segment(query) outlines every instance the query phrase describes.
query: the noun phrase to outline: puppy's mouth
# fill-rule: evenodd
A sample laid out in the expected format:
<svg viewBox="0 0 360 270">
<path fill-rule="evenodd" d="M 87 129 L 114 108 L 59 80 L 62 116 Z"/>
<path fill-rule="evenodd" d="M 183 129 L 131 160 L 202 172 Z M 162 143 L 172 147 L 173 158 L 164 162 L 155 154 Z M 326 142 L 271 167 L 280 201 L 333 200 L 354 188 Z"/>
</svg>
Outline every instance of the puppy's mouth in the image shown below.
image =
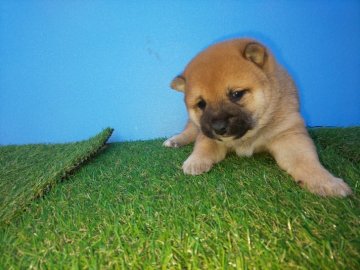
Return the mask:
<svg viewBox="0 0 360 270">
<path fill-rule="evenodd" d="M 237 139 L 235 136 L 221 136 L 215 135 L 214 138 L 219 141 L 222 142 L 228 142 L 233 141 Z"/>
<path fill-rule="evenodd" d="M 232 141 L 239 139 L 244 136 L 247 132 L 248 130 L 244 132 L 245 133 L 234 135 L 219 135 L 214 132 L 210 133 L 205 133 L 203 130 L 204 135 L 205 135 L 210 138 L 213 139 L 223 142 L 227 142 Z"/>
</svg>

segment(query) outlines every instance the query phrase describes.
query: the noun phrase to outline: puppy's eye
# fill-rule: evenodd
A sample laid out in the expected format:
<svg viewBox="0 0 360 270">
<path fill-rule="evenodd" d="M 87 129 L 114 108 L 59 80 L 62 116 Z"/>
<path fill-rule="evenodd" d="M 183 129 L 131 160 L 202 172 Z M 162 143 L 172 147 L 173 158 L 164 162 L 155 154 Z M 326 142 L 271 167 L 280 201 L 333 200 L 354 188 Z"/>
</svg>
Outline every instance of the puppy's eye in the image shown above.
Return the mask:
<svg viewBox="0 0 360 270">
<path fill-rule="evenodd" d="M 248 90 L 246 89 L 242 90 L 238 90 L 232 91 L 229 93 L 229 97 L 231 101 L 236 102 L 240 100 Z"/>
<path fill-rule="evenodd" d="M 197 103 L 197 107 L 201 109 L 202 110 L 204 110 L 206 106 L 206 103 L 203 99 L 201 100 Z"/>
</svg>

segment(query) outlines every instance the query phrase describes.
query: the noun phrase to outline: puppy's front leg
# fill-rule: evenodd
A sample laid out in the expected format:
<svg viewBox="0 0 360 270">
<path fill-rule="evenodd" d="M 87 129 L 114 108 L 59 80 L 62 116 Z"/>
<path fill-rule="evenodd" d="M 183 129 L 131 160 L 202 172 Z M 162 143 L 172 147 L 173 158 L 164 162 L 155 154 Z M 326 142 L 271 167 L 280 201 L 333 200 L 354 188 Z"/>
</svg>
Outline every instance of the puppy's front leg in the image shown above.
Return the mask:
<svg viewBox="0 0 360 270">
<path fill-rule="evenodd" d="M 332 175 L 320 164 L 315 146 L 305 130 L 297 133 L 283 135 L 273 141 L 268 147 L 270 151 L 273 155 L 280 167 L 289 173 L 294 178 L 296 182 L 305 187 L 310 191 L 321 196 L 335 196 L 344 197 L 351 194 L 351 190 L 347 184 L 343 180 Z"/>
<path fill-rule="evenodd" d="M 184 163 L 182 167 L 185 174 L 196 175 L 209 171 L 214 164 L 219 162 L 225 158 L 227 151 L 225 146 L 219 143 L 214 140 L 208 138 L 200 133 L 196 139 L 194 149 L 191 155 L 187 159 Z"/>
<path fill-rule="evenodd" d="M 173 147 L 175 148 L 183 146 L 188 144 L 194 142 L 196 138 L 199 133 L 199 130 L 191 120 L 188 120 L 188 122 L 186 126 L 183 131 L 179 134 L 172 137 L 166 140 L 163 144 L 164 146 L 169 147 Z"/>
</svg>

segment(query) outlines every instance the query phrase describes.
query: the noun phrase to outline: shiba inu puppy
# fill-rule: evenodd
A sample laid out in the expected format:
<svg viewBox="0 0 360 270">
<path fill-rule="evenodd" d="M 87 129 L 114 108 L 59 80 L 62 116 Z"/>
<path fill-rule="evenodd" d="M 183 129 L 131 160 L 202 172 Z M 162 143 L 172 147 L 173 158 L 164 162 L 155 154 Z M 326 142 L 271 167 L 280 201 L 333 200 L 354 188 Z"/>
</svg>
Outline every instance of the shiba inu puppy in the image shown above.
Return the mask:
<svg viewBox="0 0 360 270">
<path fill-rule="evenodd" d="M 249 39 L 236 39 L 216 44 L 199 53 L 186 67 L 182 74 L 174 78 L 171 84 L 172 88 L 185 94 L 185 101 L 189 117 L 188 122 L 183 132 L 164 141 L 164 145 L 168 147 L 180 147 L 195 141 L 194 150 L 184 163 L 182 167 L 185 174 L 196 175 L 209 171 L 213 165 L 223 160 L 229 151 L 234 151 L 240 156 L 250 156 L 255 152 L 267 151 L 273 156 L 280 167 L 292 176 L 297 183 L 314 193 L 323 196 L 346 196 L 351 194 L 351 190 L 343 180 L 335 177 L 331 174 L 320 164 L 315 147 L 305 127 L 304 121 L 299 112 L 299 104 L 297 91 L 293 81 L 288 74 L 278 63 L 270 51 L 257 41 Z"/>
</svg>

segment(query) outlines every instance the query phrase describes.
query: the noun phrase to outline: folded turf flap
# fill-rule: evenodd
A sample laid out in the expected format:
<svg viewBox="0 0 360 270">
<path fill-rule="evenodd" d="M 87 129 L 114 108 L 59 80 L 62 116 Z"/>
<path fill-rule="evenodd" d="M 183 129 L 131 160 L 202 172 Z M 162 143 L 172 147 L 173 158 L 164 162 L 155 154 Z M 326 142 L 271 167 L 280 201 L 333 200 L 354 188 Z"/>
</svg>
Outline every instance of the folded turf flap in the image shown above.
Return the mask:
<svg viewBox="0 0 360 270">
<path fill-rule="evenodd" d="M 43 144 L 0 146 L 0 224 L 9 223 L 13 218 L 21 213 L 32 200 L 41 196 L 52 188 L 57 183 L 68 175 L 72 171 L 97 154 L 100 149 L 104 146 L 113 132 L 113 128 L 107 128 L 90 139 L 79 142 L 63 144 Z"/>
</svg>

